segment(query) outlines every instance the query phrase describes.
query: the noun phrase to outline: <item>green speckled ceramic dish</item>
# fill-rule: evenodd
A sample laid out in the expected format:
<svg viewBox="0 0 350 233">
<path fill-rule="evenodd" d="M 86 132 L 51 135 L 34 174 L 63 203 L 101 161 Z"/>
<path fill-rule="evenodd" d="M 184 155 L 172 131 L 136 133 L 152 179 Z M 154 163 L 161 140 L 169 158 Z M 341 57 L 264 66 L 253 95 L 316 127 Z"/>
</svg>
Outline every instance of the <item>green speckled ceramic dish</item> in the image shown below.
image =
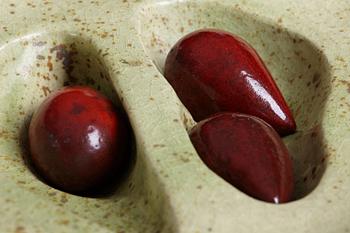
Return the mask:
<svg viewBox="0 0 350 233">
<path fill-rule="evenodd" d="M 334 1 L 240 0 L 157 0 L 54 1 L 44 0 L 2 0 L 0 6 L 0 210 L 0 232 L 12 233 L 39 232 L 194 233 L 264 232 L 305 233 L 350 232 L 350 36 L 350 2 L 345 0 Z M 293 202 L 277 205 L 258 201 L 237 190 L 208 169 L 198 157 L 186 132 L 195 123 L 162 75 L 166 55 L 172 45 L 182 36 L 197 29 L 209 27 L 223 29 L 239 35 L 255 47 L 271 72 L 292 109 L 298 125 L 298 132 L 284 139 L 294 161 L 296 185 Z M 25 164 L 25 131 L 31 115 L 47 94 L 67 84 L 85 84 L 100 89 L 116 103 L 122 105 L 128 114 L 134 131 L 137 144 L 136 163 L 130 175 L 114 193 L 106 197 L 94 198 L 76 196 L 53 189 L 38 179 Z"/>
</svg>

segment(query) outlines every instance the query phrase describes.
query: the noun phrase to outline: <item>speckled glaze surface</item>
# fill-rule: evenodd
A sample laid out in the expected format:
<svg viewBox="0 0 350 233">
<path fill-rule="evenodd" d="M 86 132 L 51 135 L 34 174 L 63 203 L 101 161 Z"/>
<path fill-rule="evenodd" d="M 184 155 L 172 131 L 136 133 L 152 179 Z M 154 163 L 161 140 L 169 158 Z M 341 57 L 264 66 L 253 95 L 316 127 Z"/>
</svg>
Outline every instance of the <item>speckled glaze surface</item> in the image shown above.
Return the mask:
<svg viewBox="0 0 350 233">
<path fill-rule="evenodd" d="M 198 1 L 147 0 L 91 1 L 31 1 L 5 0 L 0 3 L 0 207 L 0 232 L 67 232 L 168 233 L 282 232 L 350 232 L 350 65 L 350 2 L 345 0 L 333 1 L 242 0 Z M 272 74 L 291 108 L 298 126 L 297 133 L 284 139 L 293 158 L 296 189 L 293 202 L 281 205 L 270 204 L 256 200 L 239 191 L 209 170 L 198 157 L 186 132 L 195 123 L 162 75 L 166 55 L 172 45 L 183 35 L 200 28 L 218 28 L 232 32 L 247 40 L 259 53 Z M 123 106 L 130 118 L 137 144 L 136 163 L 130 175 L 114 193 L 106 197 L 94 198 L 76 196 L 53 189 L 38 179 L 27 166 L 25 160 L 25 133 L 31 114 L 48 94 L 66 84 L 85 84 L 99 89 L 116 103 Z"/>
</svg>

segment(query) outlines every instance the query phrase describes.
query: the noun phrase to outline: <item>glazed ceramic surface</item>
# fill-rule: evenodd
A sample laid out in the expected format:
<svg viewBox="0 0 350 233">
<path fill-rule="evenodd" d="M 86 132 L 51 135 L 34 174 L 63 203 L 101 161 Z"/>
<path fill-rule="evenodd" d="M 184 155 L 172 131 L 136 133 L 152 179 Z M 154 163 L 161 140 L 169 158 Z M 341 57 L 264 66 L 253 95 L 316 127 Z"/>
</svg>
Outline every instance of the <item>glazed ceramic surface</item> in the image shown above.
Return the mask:
<svg viewBox="0 0 350 233">
<path fill-rule="evenodd" d="M 38 1 L 2 0 L 0 5 L 0 208 L 2 215 L 0 222 L 0 232 L 75 232 L 160 233 L 291 232 L 350 232 L 350 123 L 349 119 L 350 105 L 350 2 L 345 0 L 334 1 L 240 0 L 200 0 L 194 1 L 174 0 Z M 239 35 L 255 48 L 266 64 L 294 114 L 298 128 L 297 133 L 284 139 L 293 160 L 296 188 L 293 202 L 277 205 L 259 201 L 241 192 L 210 171 L 198 157 L 186 133 L 195 123 L 163 76 L 164 61 L 172 45 L 185 34 L 201 28 L 218 28 Z M 32 113 L 51 92 L 63 86 L 82 83 L 100 90 L 128 113 L 136 139 L 136 161 L 131 173 L 118 189 L 108 196 L 95 198 L 75 196 L 52 188 L 36 177 L 26 162 L 26 131 Z"/>
</svg>

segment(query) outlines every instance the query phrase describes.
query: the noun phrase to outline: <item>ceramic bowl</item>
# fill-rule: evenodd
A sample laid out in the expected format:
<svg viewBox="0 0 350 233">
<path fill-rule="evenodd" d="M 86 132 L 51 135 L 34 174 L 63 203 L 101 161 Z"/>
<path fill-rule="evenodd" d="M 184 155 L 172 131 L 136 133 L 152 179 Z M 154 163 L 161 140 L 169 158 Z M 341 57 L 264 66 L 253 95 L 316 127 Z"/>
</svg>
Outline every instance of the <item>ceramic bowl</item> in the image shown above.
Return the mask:
<svg viewBox="0 0 350 233">
<path fill-rule="evenodd" d="M 29 1 L 3 0 L 0 7 L 0 187 L 0 232 L 69 232 L 166 233 L 285 232 L 350 232 L 350 123 L 349 119 L 350 101 L 350 42 L 349 31 L 350 9 L 348 0 L 329 2 L 320 0 L 302 1 L 272 0 L 268 1 L 248 0 L 147 0 L 63 1 L 37 0 Z M 190 141 L 187 132 L 195 123 L 163 76 L 164 61 L 171 46 L 185 34 L 200 28 L 215 28 L 227 30 L 247 40 L 260 54 L 293 111 L 298 127 L 297 133 L 284 139 L 293 159 L 296 188 L 293 201 L 286 204 L 276 205 L 257 200 L 241 192 L 210 171 L 199 158 Z M 125 109 L 130 119 L 136 140 L 136 162 L 129 176 L 112 194 L 102 197 L 84 197 L 72 195 L 52 188 L 37 178 L 26 163 L 26 130 L 33 111 L 54 90 L 73 83 L 94 86 Z"/>
</svg>

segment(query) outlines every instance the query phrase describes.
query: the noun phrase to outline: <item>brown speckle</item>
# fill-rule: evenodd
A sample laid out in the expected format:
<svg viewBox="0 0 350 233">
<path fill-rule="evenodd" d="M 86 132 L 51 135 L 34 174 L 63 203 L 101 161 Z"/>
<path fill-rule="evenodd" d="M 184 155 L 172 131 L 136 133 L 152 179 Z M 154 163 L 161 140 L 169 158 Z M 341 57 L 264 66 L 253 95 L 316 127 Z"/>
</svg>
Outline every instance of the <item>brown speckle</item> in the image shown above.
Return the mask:
<svg viewBox="0 0 350 233">
<path fill-rule="evenodd" d="M 124 59 L 120 59 L 119 61 L 124 64 L 127 64 L 131 66 L 139 66 L 143 64 L 142 62 L 138 60 L 134 60 L 128 61 Z"/>
<path fill-rule="evenodd" d="M 181 160 L 186 163 L 190 161 L 188 158 L 182 157 L 181 156 Z"/>
<path fill-rule="evenodd" d="M 53 65 L 51 61 L 52 57 L 50 56 L 48 56 L 47 66 L 49 69 L 49 71 L 52 71 L 53 69 Z"/>
<path fill-rule="evenodd" d="M 342 57 L 338 57 L 340 56 L 336 57 L 336 60 L 341 62 L 345 62 L 344 58 Z"/>
<path fill-rule="evenodd" d="M 347 89 L 350 94 L 350 82 L 344 80 L 340 80 L 339 82 L 344 85 L 347 86 Z"/>
<path fill-rule="evenodd" d="M 38 55 L 35 57 L 39 60 L 44 60 L 45 58 L 45 56 L 39 55 Z"/>
<path fill-rule="evenodd" d="M 64 220 L 60 220 L 58 223 L 62 225 L 68 225 L 69 224 L 69 220 L 65 219 Z"/>
<path fill-rule="evenodd" d="M 159 148 L 157 147 L 162 148 L 166 146 L 163 144 L 154 144 L 153 147 L 155 148 Z"/>
<path fill-rule="evenodd" d="M 17 226 L 15 230 L 15 233 L 25 233 L 25 228 L 22 226 Z"/>
<path fill-rule="evenodd" d="M 55 196 L 57 193 L 53 191 L 54 192 L 49 192 L 48 195 L 51 196 Z"/>
<path fill-rule="evenodd" d="M 49 95 L 51 93 L 51 89 L 50 91 L 49 87 L 45 86 L 43 86 L 41 87 L 44 93 L 44 95 L 45 97 Z"/>
<path fill-rule="evenodd" d="M 111 215 L 111 214 L 109 211 L 108 213 L 107 213 L 102 217 L 106 219 Z"/>
<path fill-rule="evenodd" d="M 11 136 L 10 132 L 9 132 L 5 130 L 1 130 L 0 128 L 0 138 L 8 139 L 12 137 Z"/>
<path fill-rule="evenodd" d="M 103 32 L 103 34 L 102 32 L 100 36 L 102 37 L 100 38 L 105 38 L 109 35 L 108 34 L 107 32 Z"/>
<path fill-rule="evenodd" d="M 63 204 L 67 202 L 68 200 L 66 196 L 66 194 L 62 194 L 60 202 Z"/>
<path fill-rule="evenodd" d="M 33 42 L 33 46 L 38 47 L 44 46 L 44 45 L 48 43 L 44 41 L 36 41 L 38 42 Z"/>
</svg>

